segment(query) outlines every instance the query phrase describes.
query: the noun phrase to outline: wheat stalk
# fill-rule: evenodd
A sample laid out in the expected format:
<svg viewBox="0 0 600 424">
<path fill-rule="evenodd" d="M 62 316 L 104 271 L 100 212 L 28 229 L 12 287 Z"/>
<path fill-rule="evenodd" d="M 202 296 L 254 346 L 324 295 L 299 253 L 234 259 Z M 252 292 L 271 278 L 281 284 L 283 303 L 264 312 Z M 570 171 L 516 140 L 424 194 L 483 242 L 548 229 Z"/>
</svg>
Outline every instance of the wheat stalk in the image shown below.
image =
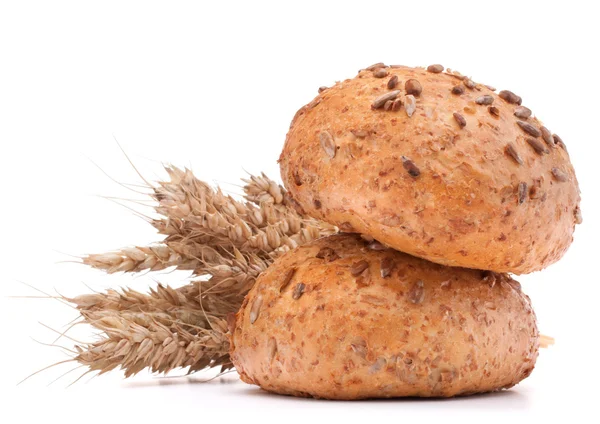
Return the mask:
<svg viewBox="0 0 600 424">
<path fill-rule="evenodd" d="M 189 367 L 189 372 L 215 366 L 230 367 L 226 320 L 229 314 L 236 312 L 258 276 L 279 256 L 290 249 L 337 231 L 336 227 L 299 214 L 285 190 L 263 174 L 244 180 L 245 201 L 239 201 L 196 178 L 191 171 L 168 166 L 169 181 L 159 181 L 151 196 L 157 203 L 155 210 L 162 218 L 151 220 L 152 225 L 165 237 L 161 242 L 147 247 L 130 247 L 106 253 L 88 255 L 82 258 L 82 263 L 109 273 L 155 271 L 173 267 L 182 270 L 190 270 L 197 279 L 178 289 L 160 285 L 146 294 L 130 289 L 112 290 L 65 299 L 77 306 L 83 321 L 102 331 L 102 338 L 96 342 L 77 345 L 74 360 L 94 371 L 106 372 L 121 367 L 127 377 L 147 368 L 154 372 L 166 373 L 175 368 Z"/>
<path fill-rule="evenodd" d="M 193 270 L 195 275 L 211 274 L 210 270 L 226 261 L 227 256 L 251 255 L 248 262 L 255 258 L 270 261 L 291 249 L 320 237 L 338 232 L 336 227 L 314 219 L 303 217 L 286 204 L 286 191 L 263 174 L 259 177 L 251 176 L 244 187 L 247 199 L 258 202 L 258 206 L 250 202 L 241 202 L 223 194 L 220 189 L 214 190 L 209 185 L 198 179 L 188 170 L 184 171 L 172 166 L 165 168 L 171 180 L 159 182 L 152 196 L 158 203 L 154 210 L 165 218 L 152 220 L 152 224 L 162 234 L 167 236 L 161 243 L 146 247 L 130 247 L 107 253 L 89 255 L 82 258 L 84 264 L 110 272 L 127 272 L 156 271 L 171 267 L 183 270 Z"/>
</svg>

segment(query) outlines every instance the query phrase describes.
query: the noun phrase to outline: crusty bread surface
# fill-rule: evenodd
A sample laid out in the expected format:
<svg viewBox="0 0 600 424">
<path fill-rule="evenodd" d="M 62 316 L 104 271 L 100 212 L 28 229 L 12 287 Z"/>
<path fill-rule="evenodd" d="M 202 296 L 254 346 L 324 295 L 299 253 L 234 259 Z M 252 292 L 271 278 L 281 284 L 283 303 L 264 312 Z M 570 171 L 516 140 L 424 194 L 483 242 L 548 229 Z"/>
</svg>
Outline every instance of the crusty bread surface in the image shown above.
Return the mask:
<svg viewBox="0 0 600 424">
<path fill-rule="evenodd" d="M 509 91 L 497 91 L 441 67 L 417 68 L 374 66 L 359 72 L 358 76 L 322 90 L 312 102 L 300 109 L 294 118 L 279 159 L 282 179 L 291 196 L 305 213 L 339 226 L 343 231 L 366 234 L 396 249 L 440 264 L 521 274 L 543 269 L 561 258 L 572 241 L 575 224 L 581 222 L 579 187 L 564 142 L 544 126 L 525 106 L 520 97 Z"/>
<path fill-rule="evenodd" d="M 519 283 L 504 274 L 438 265 L 385 247 L 377 242 L 369 242 L 356 235 L 341 234 L 320 239 L 288 252 L 261 274 L 235 318 L 230 320 L 232 361 L 244 381 L 275 393 L 333 399 L 354 399 L 414 396 L 427 397 L 446 397 L 492 391 L 511 387 L 530 374 L 537 358 L 539 342 L 535 316 L 528 297 L 522 292 Z"/>
</svg>

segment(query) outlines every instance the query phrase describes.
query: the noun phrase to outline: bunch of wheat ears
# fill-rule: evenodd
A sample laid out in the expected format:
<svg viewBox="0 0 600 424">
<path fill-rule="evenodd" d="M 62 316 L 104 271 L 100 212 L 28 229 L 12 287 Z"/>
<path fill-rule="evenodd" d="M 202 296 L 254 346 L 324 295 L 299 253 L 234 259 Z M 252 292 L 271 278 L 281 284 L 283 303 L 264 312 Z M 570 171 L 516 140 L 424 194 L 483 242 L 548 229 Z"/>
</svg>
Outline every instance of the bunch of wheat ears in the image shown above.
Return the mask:
<svg viewBox="0 0 600 424">
<path fill-rule="evenodd" d="M 164 239 L 147 247 L 129 247 L 107 253 L 86 255 L 82 258 L 83 264 L 111 273 L 121 272 L 136 273 L 173 269 L 192 271 L 192 281 L 178 289 L 160 284 L 146 294 L 130 289 L 114 290 L 62 299 L 74 305 L 80 314 L 78 323 L 86 323 L 101 332 L 94 342 L 76 344 L 70 360 L 101 374 L 119 368 L 129 377 L 145 369 L 164 374 L 179 367 L 190 373 L 217 366 L 223 372 L 233 367 L 229 359 L 228 317 L 239 309 L 245 296 L 261 272 L 286 251 L 317 238 L 337 232 L 336 227 L 302 215 L 294 207 L 284 188 L 262 174 L 244 179 L 244 200 L 238 200 L 196 178 L 190 170 L 167 166 L 168 181 L 160 181 L 155 184 L 146 183 L 160 219 L 147 219 Z"/>
</svg>

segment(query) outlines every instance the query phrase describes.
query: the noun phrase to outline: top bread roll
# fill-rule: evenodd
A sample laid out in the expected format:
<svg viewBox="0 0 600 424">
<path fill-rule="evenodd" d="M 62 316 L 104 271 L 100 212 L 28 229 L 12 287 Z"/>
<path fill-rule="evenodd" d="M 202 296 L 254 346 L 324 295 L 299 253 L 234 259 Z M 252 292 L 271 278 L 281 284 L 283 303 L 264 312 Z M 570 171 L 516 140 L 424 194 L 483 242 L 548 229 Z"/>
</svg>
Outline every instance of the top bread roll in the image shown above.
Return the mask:
<svg viewBox="0 0 600 424">
<path fill-rule="evenodd" d="M 522 274 L 542 269 L 560 259 L 571 243 L 575 224 L 581 222 L 579 187 L 566 148 L 560 137 L 550 132 L 521 102 L 521 98 L 510 91 L 495 92 L 493 88 L 475 82 L 437 64 L 424 69 L 377 64 L 358 72 L 358 76 L 322 89 L 316 98 L 298 111 L 292 122 L 279 160 L 283 182 L 297 206 L 310 215 L 339 226 L 342 231 L 366 234 L 396 249 L 440 264 Z"/>
</svg>

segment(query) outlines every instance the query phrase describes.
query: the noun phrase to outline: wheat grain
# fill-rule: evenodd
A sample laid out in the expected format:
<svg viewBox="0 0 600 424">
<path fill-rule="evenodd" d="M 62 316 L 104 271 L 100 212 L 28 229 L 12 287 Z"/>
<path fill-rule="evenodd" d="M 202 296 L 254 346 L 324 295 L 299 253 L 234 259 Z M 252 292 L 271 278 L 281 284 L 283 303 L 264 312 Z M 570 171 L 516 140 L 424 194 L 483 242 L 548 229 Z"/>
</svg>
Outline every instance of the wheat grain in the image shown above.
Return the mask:
<svg viewBox="0 0 600 424">
<path fill-rule="evenodd" d="M 274 181 L 270 179 L 263 173 L 259 176 L 250 175 L 250 179 L 241 179 L 245 184 L 244 188 L 245 198 L 249 201 L 259 205 L 266 203 L 269 203 L 277 205 L 284 204 L 285 196 L 284 198 L 285 189 Z"/>
</svg>

